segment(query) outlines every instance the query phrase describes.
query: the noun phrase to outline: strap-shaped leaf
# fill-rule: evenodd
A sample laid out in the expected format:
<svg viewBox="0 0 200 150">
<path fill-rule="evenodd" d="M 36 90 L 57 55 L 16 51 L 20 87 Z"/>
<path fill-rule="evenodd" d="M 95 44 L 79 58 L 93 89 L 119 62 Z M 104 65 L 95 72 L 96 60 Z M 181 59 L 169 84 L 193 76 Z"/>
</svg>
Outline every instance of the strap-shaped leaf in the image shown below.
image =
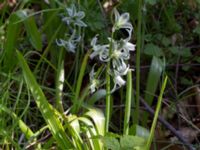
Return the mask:
<svg viewBox="0 0 200 150">
<path fill-rule="evenodd" d="M 24 123 L 26 122 L 22 122 L 24 121 L 20 119 L 16 114 L 6 107 L 0 104 L 0 110 L 5 112 L 10 115 L 13 119 L 13 121 L 14 119 L 16 123 L 17 122 L 19 127 L 26 137 L 28 139 L 29 139 L 34 136 L 34 134 L 32 130 Z"/>
<path fill-rule="evenodd" d="M 26 61 L 22 55 L 18 50 L 17 52 L 17 56 L 21 67 L 23 71 L 23 75 L 27 84 L 30 89 L 33 96 L 36 102 L 37 106 L 42 114 L 42 115 L 46 122 L 49 127 L 49 129 L 51 132 L 54 138 L 58 144 L 60 148 L 65 149 L 63 150 L 72 148 L 72 145 L 70 140 L 67 136 L 62 125 L 60 121 L 57 117 L 53 108 L 51 104 L 49 104 L 45 96 L 37 82 L 28 65 Z"/>
<path fill-rule="evenodd" d="M 4 64 L 4 69 L 7 73 L 8 72 L 13 69 L 16 63 L 16 61 L 13 61 L 15 54 L 15 48 L 17 40 L 18 35 L 20 28 L 20 24 L 18 23 L 16 24 L 15 22 L 19 20 L 18 16 L 14 13 L 10 16 L 9 21 L 9 23 L 7 28 L 6 39 L 4 50 L 4 60 L 3 58 Z"/>
<path fill-rule="evenodd" d="M 16 13 L 18 17 L 22 20 L 23 20 L 23 22 L 25 26 L 26 31 L 29 39 L 33 47 L 37 50 L 41 50 L 42 48 L 42 40 L 40 32 L 39 32 L 37 27 L 36 24 L 35 18 L 33 16 L 29 17 L 27 14 L 26 10 L 21 10 Z"/>
<path fill-rule="evenodd" d="M 149 72 L 146 86 L 145 97 L 146 102 L 150 105 L 152 104 L 155 93 L 158 86 L 159 80 L 160 82 L 160 78 L 162 74 L 164 65 L 161 59 L 157 57 L 154 56 L 152 60 L 151 65 Z M 147 113 L 144 113 L 143 123 L 144 127 L 146 125 L 148 116 Z"/>
</svg>

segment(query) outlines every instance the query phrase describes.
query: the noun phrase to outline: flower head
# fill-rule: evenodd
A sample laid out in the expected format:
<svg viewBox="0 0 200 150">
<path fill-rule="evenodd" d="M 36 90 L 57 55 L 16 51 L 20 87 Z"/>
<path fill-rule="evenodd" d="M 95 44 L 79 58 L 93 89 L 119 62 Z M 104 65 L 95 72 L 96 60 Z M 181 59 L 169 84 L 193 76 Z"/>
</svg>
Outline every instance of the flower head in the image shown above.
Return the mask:
<svg viewBox="0 0 200 150">
<path fill-rule="evenodd" d="M 129 22 L 129 13 L 123 13 L 121 16 L 119 13 L 117 10 L 118 9 L 114 9 L 115 22 L 113 27 L 112 30 L 114 32 L 117 30 L 121 29 L 125 29 L 128 33 L 129 34 L 128 39 L 132 38 L 131 37 L 132 32 L 133 28 L 132 24 Z"/>
<path fill-rule="evenodd" d="M 81 20 L 85 17 L 85 13 L 82 11 L 76 11 L 76 9 L 75 5 L 71 5 L 71 8 L 66 8 L 66 11 L 67 13 L 61 15 L 63 16 L 62 21 L 64 21 L 64 22 L 68 24 L 66 25 L 72 24 L 77 25 L 82 27 L 86 27 L 87 25 Z"/>
<path fill-rule="evenodd" d="M 109 43 L 104 45 L 96 44 L 97 42 L 97 36 L 94 37 L 91 42 L 91 45 L 93 49 L 92 55 L 91 53 L 90 58 L 95 58 L 93 57 L 99 56 L 99 59 L 103 62 L 109 62 L 109 71 L 108 71 L 113 78 L 114 86 L 111 92 L 113 92 L 118 88 L 119 88 L 124 85 L 125 85 L 126 81 L 123 78 L 124 74 L 125 76 L 129 70 L 129 65 L 127 61 L 130 57 L 130 51 L 134 51 L 135 49 L 135 44 L 133 44 L 129 42 L 131 38 L 133 28 L 130 22 L 129 21 L 129 15 L 128 13 L 124 13 L 120 16 L 119 12 L 115 9 L 114 8 L 115 22 L 112 29 L 112 34 L 116 31 L 120 29 L 125 29 L 128 33 L 129 34 L 128 38 L 125 39 L 115 40 L 113 35 L 112 37 L 114 38 L 108 38 Z M 91 83 L 92 83 L 90 87 L 91 91 L 95 91 L 95 88 L 98 82 L 94 79 L 93 79 Z"/>
<path fill-rule="evenodd" d="M 109 41 L 112 42 L 112 52 L 110 57 L 112 64 L 113 69 L 117 69 L 123 67 L 124 67 L 125 63 L 124 61 L 129 59 L 130 57 L 130 51 L 134 51 L 135 49 L 135 45 L 129 42 L 127 41 L 129 40 L 124 40 L 116 41 L 110 38 L 109 37 Z"/>
</svg>

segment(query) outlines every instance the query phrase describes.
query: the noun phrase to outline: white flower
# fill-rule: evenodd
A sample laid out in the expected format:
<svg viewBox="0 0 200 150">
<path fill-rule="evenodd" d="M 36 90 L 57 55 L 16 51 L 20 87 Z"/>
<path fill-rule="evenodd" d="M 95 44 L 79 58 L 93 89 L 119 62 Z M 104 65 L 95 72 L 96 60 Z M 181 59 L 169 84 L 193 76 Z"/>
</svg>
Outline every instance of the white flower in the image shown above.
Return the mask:
<svg viewBox="0 0 200 150">
<path fill-rule="evenodd" d="M 122 49 L 128 52 L 131 51 L 135 51 L 135 49 L 136 45 L 129 42 L 128 41 L 130 40 L 126 39 L 124 40 L 122 40 L 120 41 L 122 46 Z"/>
<path fill-rule="evenodd" d="M 92 39 L 91 44 L 92 48 L 93 46 L 93 53 L 91 53 L 90 58 L 92 59 L 98 55 L 99 55 L 99 59 L 104 62 L 107 62 L 109 59 L 109 46 L 108 44 L 106 45 L 95 44 L 97 43 L 97 36 L 96 36 Z"/>
<path fill-rule="evenodd" d="M 117 68 L 126 68 L 126 65 L 124 61 L 129 59 L 130 57 L 130 51 L 134 51 L 135 49 L 135 45 L 129 42 L 127 41 L 129 40 L 120 40 L 119 42 L 114 40 L 111 40 L 111 38 L 109 38 L 109 41 L 112 42 L 112 47 L 111 60 L 113 69 L 115 69 L 120 70 Z"/>
<path fill-rule="evenodd" d="M 90 83 L 90 89 L 91 93 L 94 93 L 98 87 L 100 83 L 100 81 L 99 80 L 95 78 L 95 74 L 96 74 L 94 71 L 94 69 L 95 65 L 94 65 L 89 75 L 90 77 L 90 81 L 91 85 Z"/>
<path fill-rule="evenodd" d="M 122 77 L 118 75 L 119 76 L 115 76 L 114 79 L 115 86 L 119 85 L 118 86 L 120 87 L 124 85 L 125 85 L 126 81 L 125 83 L 125 79 L 124 81 Z"/>
<path fill-rule="evenodd" d="M 94 93 L 98 87 L 99 83 L 99 80 L 94 79 L 91 81 L 90 88 L 91 93 Z"/>
<path fill-rule="evenodd" d="M 62 14 L 63 16 L 62 21 L 64 21 L 68 25 L 72 23 L 72 24 L 77 25 L 82 27 L 86 27 L 87 25 L 81 20 L 85 17 L 85 13 L 82 11 L 78 11 L 77 13 L 75 5 L 71 5 L 71 8 L 66 8 L 67 14 Z"/>
<path fill-rule="evenodd" d="M 62 46 L 65 47 L 66 50 L 70 52 L 75 53 L 76 44 L 80 41 L 81 37 L 77 35 L 76 36 L 76 31 L 74 30 L 72 34 L 69 38 L 68 40 L 64 40 L 62 39 L 56 40 L 56 42 L 58 46 Z"/>
<path fill-rule="evenodd" d="M 121 16 L 119 13 L 117 10 L 118 9 L 114 9 L 115 22 L 113 27 L 112 30 L 114 32 L 117 30 L 121 29 L 125 29 L 128 33 L 129 35 L 127 39 L 130 39 L 131 37 L 132 32 L 133 28 L 132 24 L 129 22 L 129 13 L 123 13 Z"/>
<path fill-rule="evenodd" d="M 114 84 L 114 88 L 113 86 L 112 92 L 113 92 L 117 89 L 123 86 L 124 84 L 125 86 L 126 81 L 121 77 L 127 74 L 127 73 L 130 69 L 129 70 L 129 65 L 127 66 L 123 61 L 122 65 L 115 69 L 113 75 L 112 73 Z"/>
<path fill-rule="evenodd" d="M 130 51 L 134 51 L 135 49 L 135 44 L 130 43 L 129 41 L 131 38 L 133 27 L 129 21 L 129 14 L 124 12 L 121 16 L 119 13 L 115 8 L 114 10 L 115 22 L 113 27 L 112 30 L 113 34 L 116 30 L 124 29 L 129 33 L 128 38 L 125 39 L 115 40 L 111 38 L 108 38 L 109 42 L 109 44 L 104 45 L 96 44 L 97 42 L 97 36 L 94 37 L 91 42 L 91 45 L 93 49 L 92 55 L 91 53 L 90 58 L 95 58 L 93 57 L 99 56 L 99 59 L 104 62 L 108 62 L 111 64 L 109 72 L 110 74 L 113 78 L 114 86 L 112 90 L 111 89 L 111 93 L 115 91 L 117 89 L 126 84 L 126 82 L 123 78 L 122 76 L 125 76 L 129 70 L 133 70 L 129 68 L 129 64 L 127 64 L 127 61 L 130 57 Z M 91 84 L 90 88 L 93 93 L 96 89 L 98 83 L 94 77 L 91 81 Z"/>
<path fill-rule="evenodd" d="M 118 67 L 115 71 L 114 69 L 114 75 L 116 76 L 120 75 L 121 76 L 126 75 L 129 69 L 129 65 L 127 66 L 125 62 L 121 62 L 123 63 L 119 66 Z"/>
</svg>

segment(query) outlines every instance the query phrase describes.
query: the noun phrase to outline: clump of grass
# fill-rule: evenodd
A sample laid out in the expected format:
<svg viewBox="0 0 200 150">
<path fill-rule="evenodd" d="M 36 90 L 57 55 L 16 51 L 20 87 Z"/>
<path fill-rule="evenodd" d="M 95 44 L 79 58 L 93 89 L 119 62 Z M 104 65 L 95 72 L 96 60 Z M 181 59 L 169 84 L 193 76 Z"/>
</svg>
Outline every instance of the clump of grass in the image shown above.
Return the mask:
<svg viewBox="0 0 200 150">
<path fill-rule="evenodd" d="M 136 54 L 136 83 L 133 82 L 133 69 L 130 64 L 130 59 L 136 46 L 131 42 L 133 38 L 133 26 L 130 20 L 130 16 L 127 12 L 120 14 L 114 5 L 111 12 L 112 24 L 111 31 L 105 33 L 108 35 L 103 42 L 104 35 L 100 34 L 95 36 L 90 40 L 94 32 L 89 30 L 91 21 L 87 23 L 87 13 L 81 10 L 86 5 L 90 6 L 96 3 L 92 1 L 83 3 L 78 1 L 80 5 L 76 5 L 75 2 L 67 2 L 67 8 L 63 7 L 59 1 L 49 2 L 46 1 L 41 4 L 42 11 L 33 13 L 26 9 L 15 11 L 9 18 L 5 43 L 1 46 L 4 50 L 0 57 L 1 64 L 5 64 L 1 68 L 1 87 L 0 92 L 2 96 L 0 104 L 0 114 L 3 121 L 0 124 L 0 137 L 3 137 L 0 147 L 4 149 L 24 149 L 28 148 L 43 149 L 50 149 L 55 147 L 57 149 L 97 150 L 110 149 L 114 150 L 119 149 L 150 149 L 161 104 L 163 95 L 167 80 L 166 77 L 162 86 L 154 118 L 150 132 L 139 126 L 139 111 L 140 83 L 140 56 L 143 42 L 141 30 L 142 26 L 142 11 L 143 1 L 138 1 L 137 49 Z M 112 125 L 111 118 L 113 109 L 112 104 L 112 99 L 120 88 L 126 92 L 125 96 L 123 96 L 125 108 L 122 117 L 123 121 L 122 129 L 116 133 L 112 133 Z M 158 79 L 163 73 L 161 59 L 153 57 L 152 64 L 149 74 L 147 90 L 155 94 L 159 79 L 154 80 L 156 83 L 154 87 L 150 87 L 151 81 L 155 73 Z M 105 101 L 99 103 L 105 104 L 105 110 L 101 110 L 94 104 L 101 99 Z M 153 98 L 147 94 L 144 98 L 149 99 L 149 104 L 151 104 Z M 19 8 L 23 8 L 27 4 L 19 2 Z M 148 119 L 147 114 L 142 124 L 145 125 Z M 134 87 L 136 87 L 136 99 L 133 95 Z M 139 131 L 145 132 L 145 136 L 139 135 Z M 30 118 L 34 118 L 37 122 L 33 122 Z M 16 55 L 17 61 L 12 61 Z M 46 9 L 47 5 L 53 9 Z M 37 112 L 30 112 L 34 108 Z M 136 109 L 131 109 L 134 104 Z M 48 70 L 54 70 L 54 74 Z M 133 125 L 135 127 L 134 132 L 132 129 Z M 87 33 L 86 31 L 90 31 L 92 34 Z M 51 87 L 46 86 L 47 82 Z M 70 61 L 71 56 L 74 60 Z M 47 79 L 49 76 L 54 78 Z M 28 48 L 25 47 L 28 42 Z M 9 113 L 9 119 L 6 118 Z"/>
</svg>

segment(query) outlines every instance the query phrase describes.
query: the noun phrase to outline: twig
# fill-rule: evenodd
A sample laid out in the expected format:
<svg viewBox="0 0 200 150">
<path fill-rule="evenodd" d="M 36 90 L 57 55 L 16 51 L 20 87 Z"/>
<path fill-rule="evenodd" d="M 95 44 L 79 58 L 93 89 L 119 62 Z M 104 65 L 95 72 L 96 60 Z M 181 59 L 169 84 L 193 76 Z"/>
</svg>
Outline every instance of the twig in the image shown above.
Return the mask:
<svg viewBox="0 0 200 150">
<path fill-rule="evenodd" d="M 180 142 L 181 142 L 190 150 L 195 150 L 195 149 L 191 144 L 186 141 L 182 135 L 178 132 L 177 131 L 176 129 L 163 118 L 159 115 L 158 120 L 168 129 L 178 138 Z M 154 111 L 140 96 L 140 101 L 142 105 L 145 105 L 143 106 L 147 109 L 145 110 L 148 111 L 153 118 L 154 114 Z"/>
</svg>

